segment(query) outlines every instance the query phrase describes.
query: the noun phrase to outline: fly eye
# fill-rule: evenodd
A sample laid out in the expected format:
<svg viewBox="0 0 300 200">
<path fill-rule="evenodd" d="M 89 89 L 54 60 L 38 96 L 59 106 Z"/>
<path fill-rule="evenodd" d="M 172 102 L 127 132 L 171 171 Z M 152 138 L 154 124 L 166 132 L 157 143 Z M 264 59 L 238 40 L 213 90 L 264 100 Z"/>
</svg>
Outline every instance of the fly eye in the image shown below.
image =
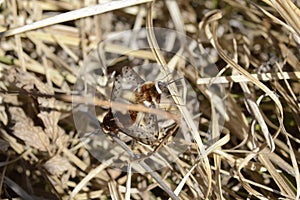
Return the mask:
<svg viewBox="0 0 300 200">
<path fill-rule="evenodd" d="M 159 81 L 158 81 L 156 82 L 155 83 L 155 87 L 158 93 L 158 94 L 162 94 L 162 90 L 164 89 L 165 85 L 163 82 Z"/>
<path fill-rule="evenodd" d="M 166 82 L 158 81 L 158 86 L 162 92 L 160 93 L 165 92 L 163 93 L 168 93 L 168 89 L 167 86 L 172 83 L 173 83 L 173 81 L 169 82 Z"/>
<path fill-rule="evenodd" d="M 166 87 L 166 84 L 164 82 L 160 81 L 158 81 L 158 84 L 159 88 L 164 89 L 162 88 Z"/>
</svg>

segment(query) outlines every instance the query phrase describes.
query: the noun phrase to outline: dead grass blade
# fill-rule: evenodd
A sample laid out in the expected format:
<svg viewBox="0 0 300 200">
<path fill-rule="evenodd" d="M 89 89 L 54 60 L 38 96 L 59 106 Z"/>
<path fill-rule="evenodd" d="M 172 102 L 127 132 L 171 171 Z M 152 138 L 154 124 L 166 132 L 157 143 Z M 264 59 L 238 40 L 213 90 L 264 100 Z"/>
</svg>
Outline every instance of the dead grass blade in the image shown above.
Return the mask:
<svg viewBox="0 0 300 200">
<path fill-rule="evenodd" d="M 174 194 L 179 195 L 180 192 L 183 188 L 186 183 L 186 182 L 189 178 L 189 177 L 192 173 L 196 166 L 197 165 L 193 165 L 191 168 L 185 175 L 174 191 Z"/>
<path fill-rule="evenodd" d="M 271 175 L 274 180 L 277 184 L 284 196 L 285 195 L 290 196 L 294 198 L 295 198 L 295 194 L 293 190 L 290 187 L 286 180 L 278 173 L 276 169 L 272 163 L 269 159 L 267 155 L 268 154 L 260 154 L 259 153 L 258 158 L 264 165 L 267 169 L 268 171 Z"/>
<path fill-rule="evenodd" d="M 211 174 L 210 167 L 206 152 L 201 139 L 199 135 L 198 130 L 194 123 L 192 119 L 193 119 L 189 112 L 186 108 L 185 106 L 179 106 L 184 104 L 183 103 L 183 102 L 179 95 L 178 95 L 176 91 L 178 91 L 175 84 L 169 84 L 168 88 L 176 104 L 179 105 L 178 108 L 191 131 L 192 134 L 198 146 L 201 158 L 203 159 L 203 163 L 206 170 L 207 184 L 207 189 L 205 197 L 207 199 L 210 193 L 211 187 Z M 150 8 L 148 12 L 147 19 L 147 36 L 150 48 L 155 56 L 156 59 L 160 66 L 162 74 L 167 78 L 169 73 L 168 65 L 167 64 L 161 52 L 154 35 L 153 28 L 152 16 L 153 4 L 150 4 Z M 167 80 L 167 82 L 173 81 L 171 80 Z"/>
<path fill-rule="evenodd" d="M 112 157 L 112 158 L 104 162 L 95 168 L 90 171 L 76 186 L 71 193 L 69 197 L 69 200 L 70 200 L 74 199 L 77 193 L 92 179 L 99 173 L 106 168 L 112 164 L 115 158 L 116 157 Z"/>
<path fill-rule="evenodd" d="M 5 181 L 6 185 L 10 188 L 23 199 L 34 200 L 35 200 L 35 197 L 34 197 L 30 195 L 20 186 L 12 180 L 9 178 L 5 176 Z"/>
<path fill-rule="evenodd" d="M 183 18 L 180 12 L 180 10 L 177 2 L 176 1 L 168 0 L 166 2 L 166 4 L 172 18 L 174 25 L 177 31 L 183 34 L 185 34 L 185 30 L 184 25 Z"/>
<path fill-rule="evenodd" d="M 294 177 L 295 177 L 297 187 L 295 188 L 297 189 L 295 199 L 298 200 L 300 199 L 300 189 L 299 191 L 300 185 L 300 177 L 299 168 L 298 166 L 296 157 L 292 146 L 290 141 L 288 137 L 286 136 L 287 142 L 287 144 L 289 148 L 289 154 L 291 157 L 291 158 L 293 169 L 295 173 Z M 284 134 L 286 135 L 288 134 Z"/>
<path fill-rule="evenodd" d="M 114 10 L 115 10 L 132 6 L 149 2 L 153 1 L 151 0 L 136 0 L 130 1 L 126 0 L 123 0 L 119 1 L 109 2 L 92 6 L 87 7 L 65 13 L 52 17 L 32 23 L 33 24 L 26 25 L 18 28 L 7 30 L 9 31 L 2 32 L 0 33 L 0 37 L 6 37 L 26 32 L 41 28 L 55 24 L 65 22 L 82 18 L 100 14 Z"/>
<path fill-rule="evenodd" d="M 276 9 L 279 13 L 287 22 L 294 30 L 298 35 L 298 39 L 300 36 L 300 10 L 294 4 L 291 0 L 266 0 L 266 2 L 267 2 Z M 271 1 L 271 5 L 270 3 Z"/>
<path fill-rule="evenodd" d="M 0 194 L 2 194 L 2 189 L 4 181 L 5 174 L 7 169 L 8 164 L 10 163 L 9 158 L 9 156 L 5 162 L 4 162 L 3 166 L 4 166 L 3 170 L 1 174 L 0 183 Z M 0 167 L 2 164 L 3 163 L 0 163 Z"/>
<path fill-rule="evenodd" d="M 276 95 L 267 87 L 261 82 L 250 75 L 248 72 L 235 62 L 228 56 L 226 54 L 221 47 L 216 37 L 216 25 L 217 27 L 216 21 L 212 23 L 213 28 L 212 35 L 211 39 L 217 50 L 219 54 L 222 58 L 223 59 L 233 67 L 240 73 L 246 77 L 252 82 L 265 92 L 275 103 L 276 104 L 278 109 L 279 109 L 279 113 L 278 120 L 280 125 L 278 130 L 276 132 L 273 137 L 276 138 L 279 133 L 283 127 L 283 109 L 281 103 Z M 272 151 L 274 151 L 274 147 L 275 148 L 273 139 L 268 135 L 264 135 L 267 143 L 271 150 Z M 214 19 L 210 20 L 213 21 L 221 18 L 221 13 L 219 12 L 220 13 L 216 13 Z"/>
<path fill-rule="evenodd" d="M 299 17 L 299 10 L 290 0 L 286 0 L 289 1 L 286 3 L 285 1 L 277 0 L 262 0 L 265 2 L 276 9 L 282 17 L 286 20 L 287 24 L 280 20 L 264 9 L 259 6 L 255 5 L 259 8 L 268 16 L 277 23 L 280 24 L 286 28 L 292 33 L 294 34 L 295 41 L 299 44 L 300 43 L 299 32 L 300 34 L 299 30 L 300 30 L 298 25 Z M 291 26 L 289 25 L 288 24 L 291 23 Z M 295 10 L 296 12 L 293 11 Z"/>
<path fill-rule="evenodd" d="M 0 20 L 0 171 L 0 199 L 109 199 L 213 199 L 300 199 L 300 154 L 299 150 L 300 114 L 300 23 L 299 0 L 273 0 L 251 1 L 247 0 L 199 1 L 170 0 L 164 1 L 143 0 L 97 1 L 66 0 L 62 1 L 0 0 L 1 13 Z M 107 159 L 98 160 L 97 155 L 108 144 L 97 141 L 99 123 L 112 105 L 117 111 L 129 110 L 163 116 L 186 124 L 178 133 L 189 138 L 187 150 L 177 155 L 177 145 L 173 150 L 170 145 L 178 141 L 175 134 L 163 139 L 157 148 L 164 149 L 168 156 L 159 153 L 143 163 L 138 155 L 151 153 L 156 146 L 137 143 L 130 145 L 131 139 L 121 133 L 106 137 L 118 148 L 110 151 Z M 179 99 L 175 85 L 170 85 L 167 95 L 175 98 L 169 100 L 178 104 L 185 100 L 189 111 L 181 106 L 180 115 L 139 105 L 120 104 L 109 101 L 114 78 L 124 66 L 135 68 L 153 63 L 161 65 L 161 71 L 166 74 L 177 71 L 184 76 L 182 87 L 190 85 L 186 91 L 178 91 L 184 97 L 194 91 L 195 97 Z M 72 111 L 81 111 L 81 104 L 94 108 L 96 115 L 85 113 L 95 119 L 92 123 L 82 122 L 89 130 L 85 137 L 96 143 L 86 145 L 74 122 Z M 83 96 L 73 91 L 79 71 L 91 67 L 93 74 L 84 79 L 97 95 Z M 154 38 L 158 27 L 177 31 L 164 39 Z M 136 37 L 113 39 L 121 32 L 133 29 Z M 149 81 L 161 80 L 149 67 Z M 118 151 L 125 153 L 114 160 L 108 160 Z M 167 166 L 155 171 L 150 160 L 159 166 Z M 188 106 L 199 102 L 199 111 Z M 123 158 L 129 159 L 128 163 L 119 163 Z M 149 32 L 139 32 L 146 26 Z M 212 95 L 223 95 L 215 100 Z M 97 66 L 108 67 L 106 71 Z M 147 7 L 148 3 L 153 3 L 151 8 Z M 141 43 L 143 49 L 136 49 Z M 89 61 L 89 52 L 93 55 Z M 72 107 L 72 102 L 79 105 Z"/>
<path fill-rule="evenodd" d="M 130 163 L 128 163 L 127 176 L 126 185 L 125 200 L 130 200 L 130 196 L 131 192 L 130 193 L 131 189 L 131 180 L 132 172 L 132 168 Z"/>
<path fill-rule="evenodd" d="M 293 72 L 283 72 L 271 73 L 251 74 L 252 77 L 261 81 L 283 80 L 285 79 L 288 80 L 296 80 L 300 79 L 300 71 L 297 71 Z M 233 83 L 245 82 L 249 82 L 250 80 L 246 77 L 243 75 L 232 75 L 230 76 L 223 76 L 211 78 L 198 78 L 197 80 L 197 84 L 201 85 L 202 84 L 219 84 L 230 83 L 235 82 Z"/>
</svg>

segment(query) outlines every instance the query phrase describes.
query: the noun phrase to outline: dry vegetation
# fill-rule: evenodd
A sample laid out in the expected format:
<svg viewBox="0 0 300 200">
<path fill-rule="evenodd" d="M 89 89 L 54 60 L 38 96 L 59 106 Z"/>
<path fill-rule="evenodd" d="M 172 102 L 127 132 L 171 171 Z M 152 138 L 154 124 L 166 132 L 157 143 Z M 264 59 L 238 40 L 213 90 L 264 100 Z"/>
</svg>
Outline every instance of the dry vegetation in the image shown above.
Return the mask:
<svg viewBox="0 0 300 200">
<path fill-rule="evenodd" d="M 21 0 L 1 1 L 0 30 L 0 73 L 1 77 L 0 88 L 0 199 L 169 199 L 269 199 L 299 199 L 300 195 L 300 116 L 300 13 L 298 0 L 212 0 L 164 1 L 138 0 L 104 1 L 89 0 Z M 199 127 L 189 126 L 195 141 L 189 150 L 183 153 L 171 166 L 149 173 L 139 173 L 123 172 L 110 167 L 115 160 L 97 161 L 81 142 L 73 120 L 72 93 L 79 69 L 90 52 L 97 48 L 97 44 L 115 32 L 146 27 L 152 26 L 167 28 L 183 33 L 197 41 L 199 45 L 210 52 L 217 52 L 215 62 L 219 72 L 213 79 L 203 78 L 188 70 L 184 70 L 185 76 L 193 86 L 199 97 L 200 107 Z M 204 88 L 212 82 L 222 84 L 225 89 L 226 112 L 228 116 L 221 131 L 214 129 L 208 132 L 208 121 L 216 125 L 217 118 L 211 107 L 210 99 Z M 159 50 L 155 48 L 150 56 L 158 64 L 167 63 Z M 106 109 L 108 96 L 100 95 L 97 107 Z M 149 34 L 151 47 L 155 47 L 155 39 L 149 29 Z M 146 60 L 147 54 L 141 50 L 137 56 Z M 182 114 L 187 121 L 185 111 L 181 110 Z M 173 63 L 176 68 L 183 63 Z M 119 51 L 117 47 L 109 51 Z M 111 71 L 106 78 L 110 79 Z"/>
</svg>

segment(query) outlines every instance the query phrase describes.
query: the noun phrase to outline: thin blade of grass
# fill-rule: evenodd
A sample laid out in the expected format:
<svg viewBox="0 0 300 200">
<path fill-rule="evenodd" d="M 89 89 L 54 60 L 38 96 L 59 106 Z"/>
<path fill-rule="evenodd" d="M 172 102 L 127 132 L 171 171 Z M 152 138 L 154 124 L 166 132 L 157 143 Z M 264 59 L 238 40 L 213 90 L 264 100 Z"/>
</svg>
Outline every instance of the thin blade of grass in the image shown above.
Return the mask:
<svg viewBox="0 0 300 200">
<path fill-rule="evenodd" d="M 153 1 L 151 0 L 130 0 L 132 1 L 125 0 L 122 0 L 118 1 L 114 1 L 96 5 L 83 8 L 65 13 L 52 17 L 35 22 L 31 24 L 16 28 L 5 31 L 0 33 L 0 37 L 6 37 L 22 33 L 52 25 L 82 18 L 100 14 L 111 11 L 137 5 Z"/>
</svg>

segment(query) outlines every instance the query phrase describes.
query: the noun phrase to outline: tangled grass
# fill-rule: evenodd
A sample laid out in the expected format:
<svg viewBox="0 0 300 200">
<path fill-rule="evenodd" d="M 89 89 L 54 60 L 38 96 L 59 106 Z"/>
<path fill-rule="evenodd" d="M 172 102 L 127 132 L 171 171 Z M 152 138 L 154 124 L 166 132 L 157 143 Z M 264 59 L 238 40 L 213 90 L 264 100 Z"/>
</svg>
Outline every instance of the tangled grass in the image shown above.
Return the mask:
<svg viewBox="0 0 300 200">
<path fill-rule="evenodd" d="M 244 1 L 246 0 L 184 1 L 168 0 L 164 1 L 138 0 L 104 1 L 36 0 L 10 1 L 1 1 L 0 36 L 0 78 L 0 123 L 0 191 L 1 199 L 203 199 L 300 199 L 300 177 L 299 172 L 300 148 L 300 102 L 300 20 L 299 1 L 281 0 Z M 160 64 L 167 71 L 171 65 L 182 72 L 197 93 L 200 108 L 197 114 L 199 126 L 193 125 L 192 118 L 184 109 L 180 111 L 188 126 L 194 142 L 171 166 L 149 173 L 134 173 L 130 170 L 124 172 L 112 167 L 114 160 L 110 158 L 99 163 L 82 143 L 73 121 L 72 92 L 78 77 L 78 71 L 84 64 L 83 60 L 89 59 L 88 54 L 97 48 L 99 43 L 119 31 L 138 29 L 147 26 L 149 43 L 152 51 L 136 51 L 131 56 Z M 188 68 L 187 64 L 171 58 L 167 59 L 157 46 L 157 42 L 152 30 L 152 26 L 175 30 L 194 39 L 199 47 L 211 56 L 219 72 L 213 77 L 203 77 Z M 213 84 L 221 84 L 224 88 L 224 101 L 226 101 L 226 114 L 224 126 L 220 130 L 214 106 L 206 87 Z M 109 106 L 109 94 L 104 92 L 97 100 L 96 107 L 103 111 Z M 101 51 L 117 53 L 125 52 L 124 47 L 112 46 Z M 112 77 L 112 70 L 123 65 L 120 58 L 105 75 L 107 80 Z M 169 89 L 176 103 L 180 104 L 181 100 L 177 99 L 176 90 Z M 86 100 L 76 96 L 77 103 Z M 116 136 L 115 141 L 123 142 Z"/>
</svg>

